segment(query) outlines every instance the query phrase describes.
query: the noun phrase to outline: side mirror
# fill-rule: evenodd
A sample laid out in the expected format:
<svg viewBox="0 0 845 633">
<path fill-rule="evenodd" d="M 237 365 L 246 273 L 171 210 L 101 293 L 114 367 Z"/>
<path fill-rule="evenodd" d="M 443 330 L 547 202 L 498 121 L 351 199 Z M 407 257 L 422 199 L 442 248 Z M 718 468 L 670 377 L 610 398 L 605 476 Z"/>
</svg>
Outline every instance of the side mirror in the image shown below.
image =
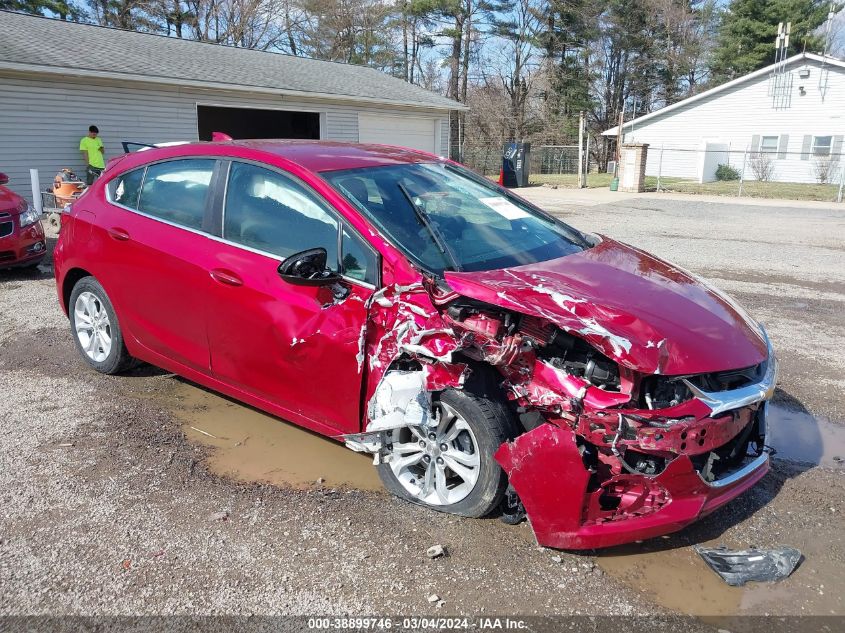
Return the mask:
<svg viewBox="0 0 845 633">
<path fill-rule="evenodd" d="M 291 255 L 279 265 L 278 272 L 282 279 L 291 284 L 313 286 L 324 286 L 333 284 L 342 280 L 341 276 L 327 268 L 327 252 L 325 248 L 320 247 L 302 251 Z"/>
<path fill-rule="evenodd" d="M 9 177 L 4 173 L 0 173 L 0 185 L 4 185 L 8 184 L 9 180 Z"/>
</svg>

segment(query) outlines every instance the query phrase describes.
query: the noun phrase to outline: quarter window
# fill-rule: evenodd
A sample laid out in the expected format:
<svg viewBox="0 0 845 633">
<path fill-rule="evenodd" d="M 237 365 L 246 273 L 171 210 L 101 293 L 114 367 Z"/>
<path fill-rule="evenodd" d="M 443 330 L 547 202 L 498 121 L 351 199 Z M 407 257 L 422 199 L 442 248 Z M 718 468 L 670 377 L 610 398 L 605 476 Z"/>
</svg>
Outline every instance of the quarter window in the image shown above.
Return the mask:
<svg viewBox="0 0 845 633">
<path fill-rule="evenodd" d="M 224 238 L 233 242 L 283 257 L 311 248 L 322 247 L 327 251 L 329 264 L 334 270 L 338 269 L 337 247 L 339 223 L 326 204 L 298 182 L 279 173 L 246 163 L 233 162 L 230 170 L 225 203 L 223 229 Z"/>
<path fill-rule="evenodd" d="M 150 215 L 179 225 L 198 230 L 202 228 L 210 185 L 215 163 L 214 159 L 182 159 L 148 165 L 140 195 L 139 210 Z"/>
<path fill-rule="evenodd" d="M 342 231 L 342 251 L 340 272 L 347 277 L 375 285 L 377 281 L 377 258 L 372 249 L 362 243 L 360 239 L 345 228 Z"/>
<path fill-rule="evenodd" d="M 144 168 L 139 168 L 120 175 L 111 180 L 108 184 L 108 191 L 109 199 L 113 202 L 133 209 L 137 209 L 139 193 L 144 174 Z"/>
<path fill-rule="evenodd" d="M 831 154 L 832 142 L 832 136 L 815 136 L 813 139 L 813 155 L 818 156 L 828 156 Z"/>
<path fill-rule="evenodd" d="M 778 136 L 764 136 L 761 138 L 760 151 L 763 153 L 777 153 L 778 150 L 779 138 Z"/>
</svg>

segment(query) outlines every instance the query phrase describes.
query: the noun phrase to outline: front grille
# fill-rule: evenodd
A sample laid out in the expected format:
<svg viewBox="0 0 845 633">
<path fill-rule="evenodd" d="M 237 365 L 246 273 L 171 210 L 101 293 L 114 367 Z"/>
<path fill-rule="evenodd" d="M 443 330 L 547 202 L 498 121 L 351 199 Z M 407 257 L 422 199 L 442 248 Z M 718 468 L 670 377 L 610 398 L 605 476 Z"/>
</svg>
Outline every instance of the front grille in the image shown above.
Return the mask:
<svg viewBox="0 0 845 633">
<path fill-rule="evenodd" d="M 14 260 L 16 256 L 14 251 L 0 251 L 0 262 Z"/>
<path fill-rule="evenodd" d="M 641 400 L 640 405 L 650 409 L 659 409 L 674 406 L 692 398 L 693 394 L 687 386 L 684 380 L 688 381 L 696 387 L 707 392 L 718 392 L 735 390 L 749 385 L 762 379 L 766 371 L 767 361 L 755 366 L 741 369 L 684 376 L 649 376 L 644 379 L 641 388 Z"/>
<path fill-rule="evenodd" d="M 14 223 L 11 218 L 11 215 L 7 213 L 0 213 L 0 238 L 5 237 L 11 234 L 14 230 Z"/>
</svg>

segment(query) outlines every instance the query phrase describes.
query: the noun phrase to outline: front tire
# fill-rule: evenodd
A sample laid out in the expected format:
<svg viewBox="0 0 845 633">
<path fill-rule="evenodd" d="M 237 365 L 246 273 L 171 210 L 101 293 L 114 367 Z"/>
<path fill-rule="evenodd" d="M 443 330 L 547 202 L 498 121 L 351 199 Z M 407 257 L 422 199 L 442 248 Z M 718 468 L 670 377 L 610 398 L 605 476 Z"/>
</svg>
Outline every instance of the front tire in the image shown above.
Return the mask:
<svg viewBox="0 0 845 633">
<path fill-rule="evenodd" d="M 468 517 L 481 517 L 489 514 L 500 505 L 507 483 L 506 475 L 492 456 L 500 445 L 511 437 L 513 425 L 508 412 L 504 406 L 488 397 L 466 390 L 448 389 L 441 393 L 439 398 L 433 402 L 434 420 L 430 428 L 406 427 L 392 431 L 392 449 L 390 460 L 378 465 L 378 472 L 386 489 L 402 499 L 440 511 Z"/>
<path fill-rule="evenodd" d="M 94 277 L 88 276 L 77 281 L 71 293 L 69 307 L 70 324 L 76 347 L 85 361 L 97 371 L 106 374 L 116 374 L 133 366 L 133 359 L 126 350 L 122 334 L 117 317 L 110 299 L 101 285 Z"/>
</svg>

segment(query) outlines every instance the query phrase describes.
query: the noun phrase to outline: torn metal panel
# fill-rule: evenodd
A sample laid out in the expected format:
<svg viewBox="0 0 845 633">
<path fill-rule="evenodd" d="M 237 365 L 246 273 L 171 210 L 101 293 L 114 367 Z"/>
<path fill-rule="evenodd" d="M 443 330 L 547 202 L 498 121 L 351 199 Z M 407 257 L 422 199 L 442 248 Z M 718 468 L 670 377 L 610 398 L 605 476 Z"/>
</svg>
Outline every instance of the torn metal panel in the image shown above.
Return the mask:
<svg viewBox="0 0 845 633">
<path fill-rule="evenodd" d="M 690 274 L 634 248 L 604 237 L 597 246 L 559 259 L 508 269 L 473 272 L 447 272 L 445 276 L 452 289 L 464 296 L 548 320 L 567 332 L 579 335 L 625 367 L 649 374 L 678 375 L 718 371 L 728 367 L 748 367 L 765 361 L 767 349 L 757 327 L 734 302 Z"/>
<path fill-rule="evenodd" d="M 422 371 L 407 371 L 396 370 L 385 373 L 368 405 L 368 417 L 370 421 L 365 429 L 367 433 L 390 430 L 398 428 L 425 425 L 429 423 L 431 406 L 428 391 L 425 387 L 425 377 Z"/>
<path fill-rule="evenodd" d="M 699 546 L 694 546 L 695 550 L 714 572 L 720 576 L 726 583 L 732 586 L 741 586 L 750 581 L 763 582 L 779 581 L 789 576 L 803 558 L 800 551 L 791 547 L 783 547 L 772 549 L 729 550 L 723 546 L 718 548 L 707 548 Z"/>
</svg>

